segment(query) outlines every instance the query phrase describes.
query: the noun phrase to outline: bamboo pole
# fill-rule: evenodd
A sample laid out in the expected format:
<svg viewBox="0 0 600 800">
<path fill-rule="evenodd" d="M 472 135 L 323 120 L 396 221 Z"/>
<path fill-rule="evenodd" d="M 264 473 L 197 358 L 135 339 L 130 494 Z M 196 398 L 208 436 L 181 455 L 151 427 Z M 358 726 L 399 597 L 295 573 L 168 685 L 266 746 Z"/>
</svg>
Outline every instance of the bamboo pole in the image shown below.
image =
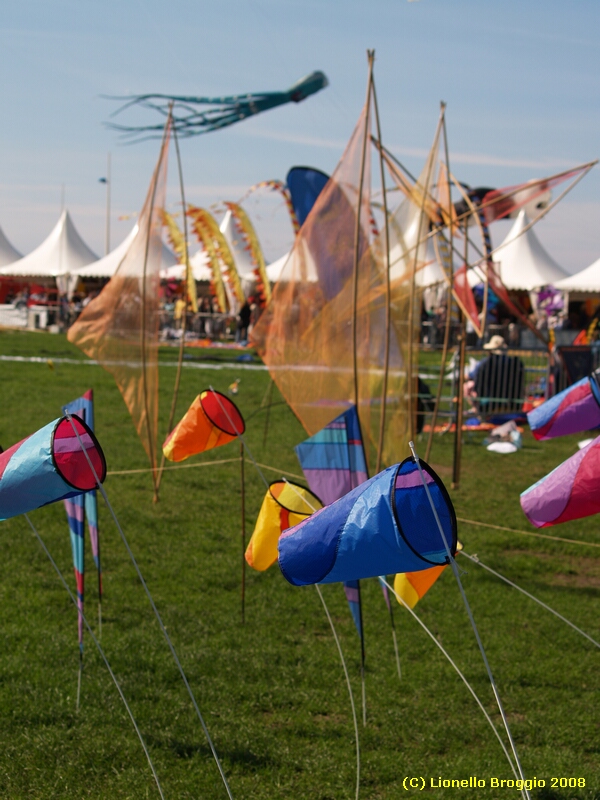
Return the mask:
<svg viewBox="0 0 600 800">
<path fill-rule="evenodd" d="M 381 405 L 379 435 L 376 466 L 376 473 L 380 473 L 383 453 L 383 442 L 385 431 L 385 426 L 390 353 L 391 300 L 390 273 L 389 217 L 385 180 L 384 163 L 381 148 L 379 152 L 380 174 L 382 189 L 384 220 L 384 247 L 386 283 L 385 328 L 385 337 L 384 368 L 381 398 Z M 375 83 L 372 77 L 372 91 L 377 135 L 377 139 L 381 144 L 381 131 L 380 120 Z"/>
<path fill-rule="evenodd" d="M 190 267 L 188 243 L 188 234 L 186 206 L 183 177 L 182 165 L 177 134 L 173 128 L 173 136 L 177 160 L 180 191 L 183 213 L 183 223 L 184 257 L 186 269 L 186 302 L 183 314 L 181 339 L 179 348 L 177 368 L 174 386 L 174 390 L 169 418 L 167 426 L 167 435 L 171 432 L 176 409 L 181 378 L 185 341 L 185 335 L 187 327 L 188 285 Z M 163 451 L 155 483 L 154 502 L 158 502 L 159 496 L 158 494 L 165 465 L 165 456 Z"/>
<path fill-rule="evenodd" d="M 414 391 L 415 387 L 415 380 L 413 362 L 413 353 L 416 347 L 414 339 L 414 328 L 415 324 L 414 315 L 415 311 L 416 277 L 420 239 L 414 249 L 414 253 L 409 300 L 408 340 L 409 344 L 406 375 L 409 404 L 409 421 L 408 432 L 410 441 L 415 440 L 416 404 L 416 397 L 418 393 Z M 421 230 L 429 188 L 431 181 L 431 173 L 433 166 L 433 158 L 430 158 L 424 186 L 422 188 L 422 196 L 418 227 L 419 233 Z M 445 107 L 443 103 L 434 139 L 434 147 L 439 146 L 439 135 Z M 430 156 L 434 150 L 432 146 Z"/>
<path fill-rule="evenodd" d="M 456 414 L 454 447 L 453 470 L 453 474 L 451 486 L 452 489 L 458 489 L 460 482 L 461 455 L 462 453 L 462 430 L 463 408 L 464 399 L 463 394 L 463 390 L 466 344 L 465 317 L 462 311 L 459 311 L 460 325 L 459 344 L 458 377 L 456 388 Z M 465 221 L 465 264 L 468 253 L 468 240 L 466 230 L 467 224 Z"/>
<path fill-rule="evenodd" d="M 361 156 L 359 185 L 358 190 L 354 248 L 353 281 L 352 343 L 353 353 L 354 395 L 355 404 L 358 412 L 359 406 L 358 367 L 357 316 L 358 294 L 358 274 L 360 254 L 362 197 L 364 185 L 364 178 L 367 147 L 369 139 L 368 133 L 370 118 L 370 108 L 372 85 L 372 78 L 375 50 L 367 50 L 368 66 L 368 73 L 367 92 L 365 104 L 365 122 L 362 152 Z"/>
<path fill-rule="evenodd" d="M 245 624 L 245 597 L 246 575 L 246 561 L 245 557 L 246 545 L 245 507 L 245 477 L 244 454 L 244 446 L 240 438 L 240 442 L 241 496 L 241 528 L 242 550 L 242 565 L 241 588 L 241 613 L 242 623 Z"/>
<path fill-rule="evenodd" d="M 143 391 L 145 414 L 145 421 L 150 451 L 150 461 L 153 468 L 152 476 L 154 488 L 154 501 L 158 501 L 158 494 L 156 472 L 156 455 L 155 450 L 156 444 L 153 440 L 152 433 L 150 429 L 150 419 L 148 401 L 147 372 L 147 365 L 145 348 L 146 344 L 146 273 L 149 251 L 150 238 L 156 193 L 159 173 L 164 155 L 163 149 L 167 138 L 170 132 L 172 119 L 170 109 L 162 138 L 160 156 L 156 169 L 153 183 L 150 207 L 150 223 L 146 239 L 144 255 L 144 262 L 142 278 L 142 294 L 140 336 L 143 385 Z"/>
</svg>

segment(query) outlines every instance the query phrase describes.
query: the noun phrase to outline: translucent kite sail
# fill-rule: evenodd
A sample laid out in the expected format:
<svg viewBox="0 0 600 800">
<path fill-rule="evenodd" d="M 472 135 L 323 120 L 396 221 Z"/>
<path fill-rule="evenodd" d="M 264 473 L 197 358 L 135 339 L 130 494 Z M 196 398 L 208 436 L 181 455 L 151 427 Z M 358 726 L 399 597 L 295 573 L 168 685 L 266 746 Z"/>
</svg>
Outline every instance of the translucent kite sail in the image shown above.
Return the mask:
<svg viewBox="0 0 600 800">
<path fill-rule="evenodd" d="M 539 440 L 545 440 L 565 435 L 591 430 L 600 426 L 600 395 L 599 372 L 594 372 L 556 395 L 528 413 L 528 422 L 535 438 Z"/>
<path fill-rule="evenodd" d="M 405 271 L 399 250 L 390 299 L 392 319 L 389 328 L 386 323 L 387 293 L 387 266 L 381 241 L 372 237 L 370 203 L 371 160 L 365 109 L 334 173 L 319 194 L 300 231 L 274 291 L 273 298 L 251 335 L 272 377 L 310 436 L 316 434 L 353 402 L 358 408 L 368 465 L 376 467 L 383 415 L 383 463 L 397 462 L 397 453 L 409 440 L 417 359 L 414 351 L 412 361 L 409 353 L 420 323 L 418 292 L 411 292 L 411 277 L 415 262 L 414 251 Z M 389 363 L 386 376 L 386 347 L 389 340 Z M 361 164 L 366 146 L 361 193 Z M 358 271 L 354 276 L 355 254 L 358 258 Z"/>
<path fill-rule="evenodd" d="M 235 404 L 229 398 L 214 390 L 210 389 L 202 392 L 195 399 L 182 419 L 168 436 L 163 445 L 163 453 L 168 460 L 178 462 L 185 460 L 191 456 L 226 444 L 244 433 L 245 425 L 242 415 Z"/>
<path fill-rule="evenodd" d="M 81 612 L 78 616 L 79 647 L 83 647 L 83 622 L 85 575 L 85 522 L 87 518 L 92 553 L 98 574 L 98 592 L 100 604 L 102 599 L 102 575 L 100 557 L 97 496 L 96 491 L 89 491 L 84 494 L 80 494 L 64 501 L 70 532 L 73 557 L 73 563 L 77 589 L 77 596 L 78 606 Z M 90 389 L 79 398 L 65 405 L 62 411 L 75 414 L 85 422 L 91 430 L 95 430 L 94 418 L 93 391 Z"/>
<path fill-rule="evenodd" d="M 165 201 L 169 129 L 167 124 L 159 157 L 139 220 L 139 230 L 114 275 L 99 295 L 86 306 L 77 320 L 68 331 L 68 339 L 90 357 L 97 360 L 114 378 L 126 404 L 150 461 L 156 487 L 158 408 L 158 359 L 159 293 L 162 246 L 162 211 Z"/>
<path fill-rule="evenodd" d="M 267 570 L 277 559 L 277 542 L 282 532 L 308 517 L 316 510 L 320 509 L 323 505 L 320 499 L 304 487 L 289 481 L 277 481 L 270 484 L 257 519 L 256 525 L 245 554 L 246 561 L 251 567 L 259 571 Z"/>
<path fill-rule="evenodd" d="M 425 462 L 420 462 L 428 489 L 444 533 L 442 538 L 416 463 L 410 457 L 400 464 L 390 467 L 298 525 L 282 534 L 279 541 L 279 564 L 286 580 L 295 585 L 318 583 L 343 582 L 393 573 L 418 571 L 448 563 L 448 549 L 453 557 L 457 548 L 456 519 L 452 503 L 441 480 Z"/>
<path fill-rule="evenodd" d="M 69 419 L 62 417 L 50 423 L 27 438 L 0 453 L 0 521 L 26 513 L 43 506 L 97 488 L 96 475 L 102 483 L 106 475 L 106 464 L 102 450 L 92 431 L 83 421 L 76 417 Z M 88 457 L 92 465 L 90 469 Z"/>
<path fill-rule="evenodd" d="M 600 476 L 600 438 L 597 438 L 564 462 L 543 478 L 521 494 L 520 500 L 522 509 L 531 523 L 538 528 L 551 526 L 564 522 L 600 513 L 600 494 L 598 487 Z"/>
</svg>

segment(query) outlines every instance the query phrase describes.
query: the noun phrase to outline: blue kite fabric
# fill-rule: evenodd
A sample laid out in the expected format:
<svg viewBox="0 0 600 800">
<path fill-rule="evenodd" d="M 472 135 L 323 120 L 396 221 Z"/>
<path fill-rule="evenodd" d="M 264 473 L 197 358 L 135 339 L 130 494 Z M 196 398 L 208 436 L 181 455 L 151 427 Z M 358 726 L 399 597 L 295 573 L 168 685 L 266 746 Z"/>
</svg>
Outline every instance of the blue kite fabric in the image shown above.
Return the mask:
<svg viewBox="0 0 600 800">
<path fill-rule="evenodd" d="M 338 416 L 324 428 L 294 448 L 310 489 L 320 497 L 325 505 L 331 504 L 368 479 L 367 467 L 358 415 L 356 406 L 352 405 L 349 409 Z"/>
<path fill-rule="evenodd" d="M 286 181 L 291 197 L 292 202 L 300 227 L 304 223 L 317 198 L 329 179 L 329 176 L 321 171 L 310 167 L 292 167 L 287 174 Z"/>
<path fill-rule="evenodd" d="M 413 572 L 448 563 L 448 550 L 453 558 L 457 547 L 457 530 L 456 517 L 452 503 L 441 480 L 430 466 L 420 460 L 425 486 L 416 462 L 411 456 L 400 464 L 390 467 L 356 488 L 343 497 L 282 534 L 279 540 L 279 564 L 285 578 L 294 585 L 321 583 L 344 582 L 393 573 Z M 441 534 L 427 495 L 428 490 L 442 529 Z"/>
<path fill-rule="evenodd" d="M 545 440 L 561 436 L 591 430 L 600 427 L 600 389 L 598 372 L 594 372 L 556 395 L 528 413 L 528 423 L 535 438 L 539 440 Z"/>
<path fill-rule="evenodd" d="M 102 579 L 98 525 L 97 491 L 93 490 L 84 494 L 79 494 L 64 501 L 70 531 L 74 570 L 76 582 L 78 606 L 81 612 L 78 617 L 79 645 L 83 648 L 83 620 L 82 615 L 84 607 L 85 561 L 85 520 L 87 520 L 93 557 L 98 573 L 98 590 L 100 603 L 102 598 Z M 95 430 L 93 396 L 93 390 L 89 389 L 79 398 L 63 406 L 63 412 L 67 412 L 72 415 L 76 415 L 86 423 L 93 432 Z"/>
<path fill-rule="evenodd" d="M 45 505 L 72 497 L 96 487 L 96 475 L 102 483 L 106 476 L 106 464 L 103 452 L 91 429 L 77 417 L 68 418 L 64 417 L 55 420 L 0 454 L 0 521 L 26 513 Z M 91 462 L 93 469 L 89 466 L 88 457 Z"/>
<path fill-rule="evenodd" d="M 316 486 L 325 505 L 331 504 L 368 479 L 368 473 L 359 419 L 356 406 L 352 405 L 324 428 L 294 448 L 310 489 L 316 494 Z M 360 639 L 364 661 L 364 643 L 360 586 L 358 581 L 344 582 L 344 589 L 349 606 Z"/>
</svg>

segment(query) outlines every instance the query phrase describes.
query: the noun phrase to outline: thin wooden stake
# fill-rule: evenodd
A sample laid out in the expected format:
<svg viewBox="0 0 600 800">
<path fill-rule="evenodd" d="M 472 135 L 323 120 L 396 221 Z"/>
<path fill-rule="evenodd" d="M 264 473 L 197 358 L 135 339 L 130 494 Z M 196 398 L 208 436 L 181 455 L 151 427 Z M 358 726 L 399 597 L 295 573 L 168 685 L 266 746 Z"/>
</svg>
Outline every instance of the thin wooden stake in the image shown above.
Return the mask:
<svg viewBox="0 0 600 800">
<path fill-rule="evenodd" d="M 244 445 L 240 439 L 240 457 L 241 479 L 241 527 L 242 549 L 242 567 L 241 590 L 241 613 L 242 623 L 245 624 L 245 594 L 246 572 L 246 560 L 245 558 L 246 544 L 245 509 L 245 482 L 244 459 Z"/>
</svg>

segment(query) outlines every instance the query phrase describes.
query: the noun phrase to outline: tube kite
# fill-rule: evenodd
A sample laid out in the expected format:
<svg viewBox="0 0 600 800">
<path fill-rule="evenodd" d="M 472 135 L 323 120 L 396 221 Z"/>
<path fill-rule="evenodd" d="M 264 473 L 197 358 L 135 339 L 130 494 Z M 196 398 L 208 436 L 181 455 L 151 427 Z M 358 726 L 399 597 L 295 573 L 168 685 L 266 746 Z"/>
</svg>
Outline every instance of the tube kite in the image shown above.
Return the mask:
<svg viewBox="0 0 600 800">
<path fill-rule="evenodd" d="M 292 482 L 280 480 L 270 484 L 261 507 L 255 528 L 245 553 L 246 562 L 257 571 L 265 571 L 277 560 L 277 543 L 282 532 L 307 518 L 315 511 L 323 507 L 321 500 L 306 488 Z"/>
<path fill-rule="evenodd" d="M 521 494 L 520 500 L 523 511 L 531 523 L 538 528 L 551 526 L 564 522 L 600 513 L 600 493 L 598 489 L 600 474 L 600 438 L 596 438 L 592 442 L 565 461 L 543 478 Z"/>
<path fill-rule="evenodd" d="M 599 370 L 589 376 L 582 379 L 529 412 L 527 416 L 531 431 L 537 440 L 545 440 L 569 434 L 578 433 L 600 427 L 600 397 Z"/>
<path fill-rule="evenodd" d="M 96 474 L 102 483 L 106 476 L 106 464 L 103 452 L 91 429 L 79 417 L 73 416 L 70 420 L 65 417 L 55 420 L 38 431 L 0 454 L 0 521 L 26 513 L 40 507 L 96 488 Z M 88 462 L 88 458 L 93 466 L 93 471 Z"/>
<path fill-rule="evenodd" d="M 243 418 L 236 405 L 224 395 L 210 388 L 198 395 L 182 419 L 169 435 L 163 445 L 163 453 L 168 460 L 178 462 L 185 460 L 191 456 L 226 444 L 245 432 L 245 424 Z"/>
<path fill-rule="evenodd" d="M 283 533 L 279 541 L 279 564 L 285 578 L 295 586 L 316 583 L 344 582 L 396 572 L 413 572 L 448 563 L 448 549 L 453 557 L 457 546 L 457 529 L 454 509 L 442 481 L 424 461 L 419 462 L 444 533 L 442 538 L 416 463 L 411 456 L 401 463 L 390 467 L 356 488 L 336 502 L 315 513 L 305 521 Z"/>
<path fill-rule="evenodd" d="M 137 105 L 157 111 L 166 117 L 172 107 L 173 123 L 174 129 L 179 136 L 189 137 L 221 129 L 251 116 L 291 102 L 297 103 L 326 87 L 328 83 L 326 76 L 320 71 L 315 71 L 298 81 L 286 91 L 254 93 L 212 98 L 195 96 L 182 96 L 153 93 L 122 98 L 113 98 L 127 101 L 113 116 L 133 105 Z M 163 128 L 161 124 L 142 126 L 132 126 L 110 125 L 114 129 L 120 131 L 124 136 L 138 141 L 159 136 Z M 201 106 L 214 106 L 203 111 Z"/>
</svg>

